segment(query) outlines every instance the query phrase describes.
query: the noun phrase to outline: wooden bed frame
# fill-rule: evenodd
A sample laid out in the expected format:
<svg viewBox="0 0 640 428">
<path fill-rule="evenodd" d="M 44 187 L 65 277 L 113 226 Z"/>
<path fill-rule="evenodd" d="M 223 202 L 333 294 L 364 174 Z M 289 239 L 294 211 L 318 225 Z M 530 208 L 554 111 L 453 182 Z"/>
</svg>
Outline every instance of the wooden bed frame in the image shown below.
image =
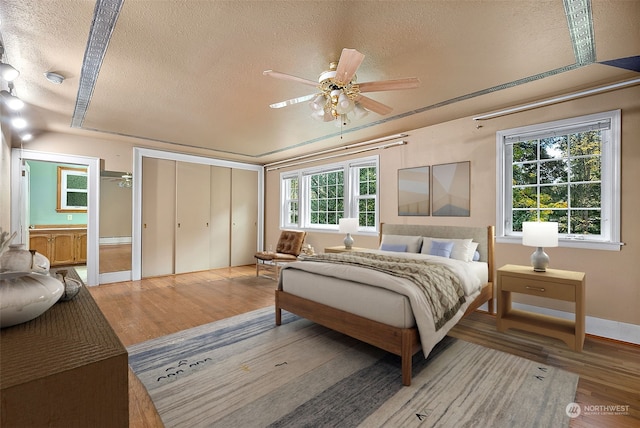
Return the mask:
<svg viewBox="0 0 640 428">
<path fill-rule="evenodd" d="M 275 311 L 276 325 L 281 325 L 281 313 L 283 309 L 314 322 L 372 345 L 401 357 L 402 384 L 407 386 L 411 385 L 412 371 L 412 356 L 422 349 L 417 327 L 407 328 L 400 328 L 391 326 L 297 296 L 291 294 L 281 290 L 275 290 Z M 389 225 L 381 224 L 381 233 L 401 235 L 420 236 L 427 236 L 439 238 L 451 238 L 476 237 L 478 229 L 484 230 L 484 228 L 460 227 L 401 225 Z M 476 310 L 484 303 L 488 303 L 488 312 L 494 313 L 493 299 L 494 295 L 493 281 L 494 263 L 493 259 L 494 249 L 494 226 L 488 226 L 486 230 L 486 247 L 478 250 L 481 254 L 481 261 L 488 262 L 488 282 L 484 284 L 480 293 L 466 310 L 464 316 Z M 452 235 L 446 231 L 453 229 L 457 232 Z M 470 234 L 472 230 L 476 235 Z"/>
</svg>

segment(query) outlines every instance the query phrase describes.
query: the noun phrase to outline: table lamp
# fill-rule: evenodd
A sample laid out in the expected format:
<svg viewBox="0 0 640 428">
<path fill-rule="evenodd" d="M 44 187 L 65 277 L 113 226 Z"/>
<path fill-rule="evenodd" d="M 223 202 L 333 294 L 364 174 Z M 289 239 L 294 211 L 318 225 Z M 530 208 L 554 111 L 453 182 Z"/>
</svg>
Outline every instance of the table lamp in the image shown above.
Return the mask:
<svg viewBox="0 0 640 428">
<path fill-rule="evenodd" d="M 558 247 L 558 222 L 523 222 L 523 245 L 527 246 L 538 247 L 531 256 L 531 262 L 534 271 L 541 272 L 545 272 L 549 262 L 549 256 L 543 251 L 543 247 Z"/>
<path fill-rule="evenodd" d="M 339 229 L 340 233 L 346 233 L 346 236 L 344 240 L 345 249 L 351 249 L 354 242 L 354 240 L 351 236 L 351 233 L 357 232 L 359 224 L 358 223 L 358 218 L 340 218 L 339 221 Z"/>
</svg>

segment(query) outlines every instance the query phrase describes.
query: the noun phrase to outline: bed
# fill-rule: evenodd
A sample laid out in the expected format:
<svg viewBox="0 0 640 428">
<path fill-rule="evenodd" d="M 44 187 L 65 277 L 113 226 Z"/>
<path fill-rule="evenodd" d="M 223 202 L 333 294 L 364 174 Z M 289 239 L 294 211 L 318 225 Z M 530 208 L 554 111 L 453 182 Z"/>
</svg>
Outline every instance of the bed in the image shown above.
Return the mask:
<svg viewBox="0 0 640 428">
<path fill-rule="evenodd" d="M 371 258 L 377 260 L 416 259 L 419 264 L 444 264 L 446 272 L 456 272 L 462 285 L 457 285 L 459 295 L 464 292 L 464 302 L 449 310 L 448 318 L 435 320 L 436 310 L 417 305 L 414 291 L 407 292 L 407 278 L 386 274 L 374 268 L 350 265 L 346 262 L 306 259 L 289 264 L 282 269 L 275 295 L 275 313 L 276 325 L 281 325 L 281 313 L 285 310 L 399 356 L 401 360 L 402 384 L 411 385 L 413 355 L 422 350 L 426 357 L 432 349 L 461 318 L 476 310 L 486 302 L 489 313 L 493 313 L 494 227 L 439 226 L 391 224 L 381 223 L 380 248 L 344 256 L 360 259 Z M 463 242 L 464 258 L 458 253 L 455 260 L 450 257 L 437 257 L 442 243 L 456 242 L 456 250 L 460 250 L 459 243 Z M 465 259 L 469 240 L 473 243 L 473 260 Z M 318 258 L 327 257 L 340 258 L 341 255 L 319 255 Z"/>
</svg>

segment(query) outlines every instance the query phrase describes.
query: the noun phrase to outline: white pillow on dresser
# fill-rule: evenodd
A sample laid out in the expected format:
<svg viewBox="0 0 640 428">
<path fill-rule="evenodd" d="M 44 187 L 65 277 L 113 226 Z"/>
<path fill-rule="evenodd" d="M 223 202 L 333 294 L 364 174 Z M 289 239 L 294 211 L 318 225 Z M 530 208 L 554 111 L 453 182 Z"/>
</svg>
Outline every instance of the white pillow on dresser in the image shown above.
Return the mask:
<svg viewBox="0 0 640 428">
<path fill-rule="evenodd" d="M 423 254 L 430 254 L 431 244 L 432 240 L 436 240 L 442 242 L 453 242 L 453 248 L 450 255 L 450 258 L 468 262 L 473 260 L 473 257 L 479 243 L 473 242 L 471 238 L 467 239 L 443 238 L 439 238 L 423 237 L 423 240 L 421 252 Z"/>
</svg>

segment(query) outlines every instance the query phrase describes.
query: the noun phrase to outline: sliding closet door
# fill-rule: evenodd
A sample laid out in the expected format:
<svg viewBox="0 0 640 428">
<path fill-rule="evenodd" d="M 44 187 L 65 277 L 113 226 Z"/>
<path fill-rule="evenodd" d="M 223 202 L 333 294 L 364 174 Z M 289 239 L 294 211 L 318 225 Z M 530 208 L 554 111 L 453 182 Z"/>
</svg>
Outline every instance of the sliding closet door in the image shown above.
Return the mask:
<svg viewBox="0 0 640 428">
<path fill-rule="evenodd" d="M 142 277 L 165 275 L 174 273 L 174 252 L 175 204 L 175 161 L 143 157 L 142 162 L 143 168 L 142 191 L 142 253 L 141 270 Z"/>
<path fill-rule="evenodd" d="M 230 230 L 231 216 L 231 169 L 225 167 L 211 166 L 211 213 L 210 248 L 210 269 L 226 267 L 230 266 L 230 238 L 231 234 Z"/>
<path fill-rule="evenodd" d="M 232 193 L 231 202 L 231 266 L 238 266 L 256 263 L 254 257 L 257 247 L 258 198 L 258 172 L 256 171 L 237 169 L 232 169 L 231 184 Z"/>
<path fill-rule="evenodd" d="M 176 222 L 175 273 L 184 273 L 209 269 L 210 201 L 210 188 L 211 182 L 209 165 L 181 162 L 176 162 Z"/>
</svg>

